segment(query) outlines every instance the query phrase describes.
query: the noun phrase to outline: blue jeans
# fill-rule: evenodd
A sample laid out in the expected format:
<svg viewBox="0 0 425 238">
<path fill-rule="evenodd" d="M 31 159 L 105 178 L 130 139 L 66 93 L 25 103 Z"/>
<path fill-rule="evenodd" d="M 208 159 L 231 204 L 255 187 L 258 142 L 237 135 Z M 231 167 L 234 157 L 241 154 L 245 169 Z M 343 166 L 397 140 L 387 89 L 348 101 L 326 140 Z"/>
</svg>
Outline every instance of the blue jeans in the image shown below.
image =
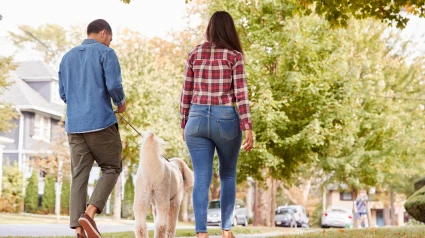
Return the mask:
<svg viewBox="0 0 425 238">
<path fill-rule="evenodd" d="M 219 172 L 221 184 L 220 200 L 221 216 L 221 225 L 223 230 L 230 230 L 232 226 L 232 222 L 236 193 L 236 173 L 238 157 L 241 145 L 242 135 L 239 124 L 239 116 L 234 107 L 230 106 L 221 106 L 201 105 L 195 104 L 191 106 L 188 120 L 185 127 L 185 140 L 188 147 L 191 158 L 194 171 L 194 178 L 193 201 L 195 220 L 195 228 L 197 233 L 202 232 L 207 232 L 207 214 L 209 190 L 212 176 L 214 153 L 216 149 L 219 160 Z"/>
</svg>

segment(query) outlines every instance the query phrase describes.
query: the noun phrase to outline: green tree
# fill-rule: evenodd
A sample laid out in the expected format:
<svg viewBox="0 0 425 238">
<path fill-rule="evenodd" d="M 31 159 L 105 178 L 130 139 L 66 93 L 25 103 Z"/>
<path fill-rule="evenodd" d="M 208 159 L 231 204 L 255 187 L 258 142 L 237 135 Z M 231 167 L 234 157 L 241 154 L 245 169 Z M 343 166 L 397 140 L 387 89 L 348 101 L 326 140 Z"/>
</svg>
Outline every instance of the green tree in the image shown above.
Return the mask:
<svg viewBox="0 0 425 238">
<path fill-rule="evenodd" d="M 39 196 L 38 193 L 38 171 L 34 170 L 29 180 L 29 182 L 26 189 L 25 202 L 25 208 L 26 212 L 33 213 L 35 213 L 38 209 Z"/>
<path fill-rule="evenodd" d="M 364 19 L 370 17 L 381 20 L 390 24 L 395 24 L 396 26 L 401 28 L 405 26 L 409 20 L 405 15 L 399 14 L 403 11 L 406 11 L 413 15 L 417 15 L 421 17 L 425 17 L 425 12 L 423 7 L 425 4 L 425 0 L 394 0 L 372 1 L 345 1 L 323 0 L 307 0 L 301 1 L 289 0 L 278 2 L 270 0 L 256 0 L 254 1 L 246 0 L 244 1 L 238 1 L 248 5 L 259 5 L 262 3 L 266 3 L 283 4 L 287 11 L 275 12 L 284 16 L 284 12 L 290 12 L 291 16 L 306 14 L 310 14 L 314 11 L 320 15 L 324 15 L 326 20 L 330 22 L 333 25 L 347 26 L 348 19 L 351 17 L 358 19 Z M 135 0 L 121 0 L 123 3 L 128 4 Z M 185 0 L 185 3 L 187 3 L 192 0 Z"/>
<path fill-rule="evenodd" d="M 61 199 L 61 214 L 65 214 L 68 215 L 69 213 L 70 192 L 70 179 L 66 177 L 65 176 L 62 182 Z"/>
<path fill-rule="evenodd" d="M 23 175 L 21 171 L 20 171 L 16 162 L 11 165 L 9 160 L 6 160 L 6 162 L 3 166 L 2 189 L 0 200 L 0 212 L 10 212 L 14 213 L 21 212 L 24 200 L 23 191 L 22 192 L 23 184 Z"/>
<path fill-rule="evenodd" d="M 18 118 L 18 114 L 15 109 L 12 108 L 12 105 L 8 104 L 9 103 L 0 102 L 0 132 L 5 132 L 9 131 L 9 129 L 16 126 L 12 120 Z M 8 82 L 9 72 L 13 70 L 17 67 L 16 66 L 13 62 L 13 57 L 1 57 L 0 55 L 0 93 L 1 95 L 2 91 L 7 89 L 7 86 L 9 86 L 11 82 L 9 80 Z"/>
<path fill-rule="evenodd" d="M 78 45 L 85 36 L 85 32 L 81 26 L 72 26 L 67 28 L 54 24 L 45 24 L 37 27 L 32 27 L 28 25 L 18 25 L 19 31 L 17 32 L 9 32 L 10 37 L 16 46 L 22 49 L 27 49 L 35 50 L 42 53 L 45 61 L 52 65 L 58 66 L 63 54 L 72 47 Z"/>
<path fill-rule="evenodd" d="M 53 213 L 55 209 L 55 182 L 52 176 L 48 175 L 47 174 L 45 178 L 44 193 L 42 199 L 42 211 L 48 214 Z"/>
</svg>

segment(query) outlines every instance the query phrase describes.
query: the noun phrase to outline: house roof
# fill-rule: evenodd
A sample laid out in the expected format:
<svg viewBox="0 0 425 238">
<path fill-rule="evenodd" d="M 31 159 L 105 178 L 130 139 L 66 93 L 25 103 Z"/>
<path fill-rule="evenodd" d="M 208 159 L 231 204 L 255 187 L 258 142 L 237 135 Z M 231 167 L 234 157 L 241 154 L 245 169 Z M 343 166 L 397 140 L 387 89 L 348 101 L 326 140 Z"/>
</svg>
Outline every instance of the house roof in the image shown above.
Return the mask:
<svg viewBox="0 0 425 238">
<path fill-rule="evenodd" d="M 2 92 L 0 92 L 0 101 L 12 104 L 22 111 L 33 111 L 42 112 L 58 118 L 58 119 L 64 116 L 64 106 L 56 103 L 50 102 L 44 98 L 23 80 L 19 76 L 17 71 L 12 71 L 9 73 L 8 82 L 11 84 Z"/>
<path fill-rule="evenodd" d="M 58 76 L 58 73 L 56 72 L 44 62 L 42 61 L 25 61 L 27 62 L 23 62 L 19 63 L 19 65 L 16 69 L 16 71 L 20 78 L 26 81 L 48 81 L 53 80 L 51 79 L 57 80 Z"/>
</svg>

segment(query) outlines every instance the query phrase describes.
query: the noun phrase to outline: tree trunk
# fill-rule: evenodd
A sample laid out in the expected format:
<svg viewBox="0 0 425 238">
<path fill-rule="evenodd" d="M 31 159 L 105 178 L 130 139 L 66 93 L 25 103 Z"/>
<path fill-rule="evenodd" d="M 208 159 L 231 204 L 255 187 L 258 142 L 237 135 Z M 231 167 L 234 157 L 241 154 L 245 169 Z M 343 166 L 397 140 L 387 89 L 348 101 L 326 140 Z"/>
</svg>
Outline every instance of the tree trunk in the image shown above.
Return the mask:
<svg viewBox="0 0 425 238">
<path fill-rule="evenodd" d="M 312 179 L 310 178 L 307 180 L 305 180 L 302 187 L 303 191 L 303 197 L 302 204 L 305 208 L 306 207 L 308 198 L 311 188 Z"/>
<path fill-rule="evenodd" d="M 390 209 L 391 221 L 391 225 L 394 226 L 396 225 L 396 221 L 395 206 L 394 207 L 395 200 L 395 196 L 394 191 L 391 190 L 390 195 Z"/>
<path fill-rule="evenodd" d="M 254 199 L 255 201 L 255 190 L 254 186 L 255 182 L 254 183 L 250 177 L 249 180 L 246 182 L 248 183 L 248 187 L 246 197 L 246 206 L 248 210 L 248 217 L 253 217 L 253 208 L 255 204 Z"/>
<path fill-rule="evenodd" d="M 121 176 L 118 176 L 118 178 L 116 184 L 114 188 L 114 201 L 113 216 L 113 220 L 115 221 L 119 221 L 121 217 L 121 195 L 122 191 L 121 186 L 122 188 L 121 181 Z"/>
<path fill-rule="evenodd" d="M 259 224 L 259 215 L 260 217 L 259 210 L 259 194 L 258 183 L 256 180 L 254 183 L 254 219 L 253 224 L 254 226 L 258 226 Z"/>
<path fill-rule="evenodd" d="M 272 193 L 271 195 L 272 188 L 271 190 L 272 185 L 272 181 L 271 177 L 267 179 L 267 190 L 263 190 L 262 199 L 263 207 L 262 205 L 262 210 L 265 223 L 264 225 L 270 227 L 270 217 L 271 203 L 271 199 Z"/>
<path fill-rule="evenodd" d="M 180 220 L 183 221 L 187 222 L 188 220 L 188 209 L 189 197 L 190 193 L 185 191 L 183 199 L 181 206 L 180 215 Z"/>
<path fill-rule="evenodd" d="M 383 225 L 388 226 L 391 224 L 390 212 L 390 209 L 386 204 L 383 211 L 384 223 L 385 224 Z"/>
<path fill-rule="evenodd" d="M 270 211 L 270 219 L 269 226 L 274 227 L 275 227 L 274 219 L 275 219 L 276 202 L 277 186 L 277 180 L 270 177 L 271 181 L 271 194 Z"/>
<path fill-rule="evenodd" d="M 326 195 L 327 193 L 327 189 L 325 185 L 323 189 L 322 205 L 322 212 L 325 213 L 327 209 L 327 205 L 326 201 L 327 197 Z"/>
</svg>

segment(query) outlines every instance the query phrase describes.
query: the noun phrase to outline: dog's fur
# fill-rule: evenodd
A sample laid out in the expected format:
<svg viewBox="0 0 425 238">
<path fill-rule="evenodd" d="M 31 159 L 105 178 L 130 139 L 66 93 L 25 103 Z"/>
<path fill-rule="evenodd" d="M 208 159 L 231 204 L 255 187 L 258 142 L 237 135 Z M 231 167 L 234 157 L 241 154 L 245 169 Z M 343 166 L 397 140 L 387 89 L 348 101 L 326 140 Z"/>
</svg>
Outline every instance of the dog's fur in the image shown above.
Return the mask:
<svg viewBox="0 0 425 238">
<path fill-rule="evenodd" d="M 137 238 L 148 238 L 148 233 L 146 219 L 147 212 L 150 204 L 152 205 L 152 213 L 154 214 L 155 228 L 155 237 L 161 238 L 166 237 L 170 238 L 174 236 L 181 202 L 183 201 L 184 192 L 193 186 L 193 173 L 182 159 L 176 158 L 172 158 L 169 163 L 163 156 L 162 141 L 152 133 L 147 133 L 141 146 L 140 151 L 140 160 L 136 179 L 135 192 L 135 196 L 133 208 L 135 217 L 135 234 Z"/>
</svg>

